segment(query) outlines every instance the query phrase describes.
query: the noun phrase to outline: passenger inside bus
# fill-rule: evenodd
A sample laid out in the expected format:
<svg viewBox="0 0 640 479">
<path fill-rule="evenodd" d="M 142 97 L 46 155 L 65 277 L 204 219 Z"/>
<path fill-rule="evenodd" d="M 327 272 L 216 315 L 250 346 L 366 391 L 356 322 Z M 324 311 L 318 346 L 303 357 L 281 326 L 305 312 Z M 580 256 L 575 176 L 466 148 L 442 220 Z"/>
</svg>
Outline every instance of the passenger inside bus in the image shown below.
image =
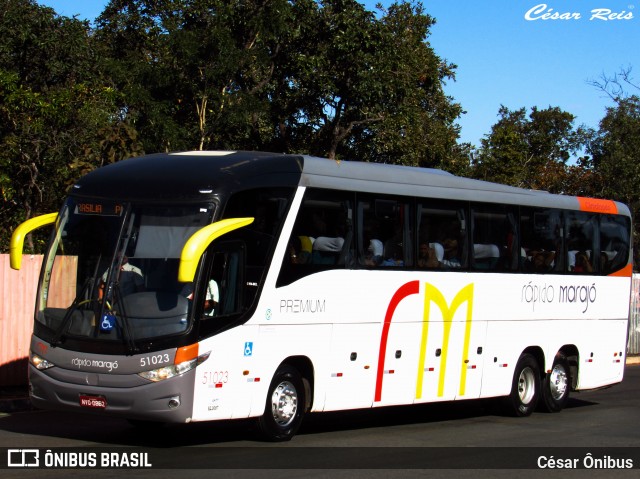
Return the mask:
<svg viewBox="0 0 640 479">
<path fill-rule="evenodd" d="M 537 250 L 533 250 L 529 252 L 529 258 L 526 265 L 528 270 L 534 272 L 542 273 L 551 271 L 553 268 L 555 256 L 555 252 L 551 251 Z"/>
<path fill-rule="evenodd" d="M 461 262 L 459 258 L 459 244 L 457 239 L 453 238 L 446 238 L 442 243 L 444 250 L 444 257 L 442 263 L 443 266 L 449 268 L 461 268 Z"/>
<path fill-rule="evenodd" d="M 500 257 L 500 250 L 497 245 L 493 244 L 473 244 L 474 264 L 474 268 L 481 270 L 493 270 L 497 268 Z"/>
<path fill-rule="evenodd" d="M 313 243 L 312 263 L 317 264 L 336 264 L 344 244 L 344 238 L 340 237 L 332 237 L 322 236 L 315 239 Z"/>
<path fill-rule="evenodd" d="M 289 259 L 291 264 L 307 264 L 311 262 L 312 247 L 313 243 L 311 238 L 306 236 L 297 236 L 293 235 L 290 239 L 288 250 Z"/>
<path fill-rule="evenodd" d="M 384 250 L 384 259 L 381 266 L 404 266 L 404 262 L 402 242 L 401 239 L 393 238 L 385 243 Z"/>
<path fill-rule="evenodd" d="M 440 262 L 438 258 L 438 254 L 436 250 L 439 248 L 441 252 L 440 258 L 443 258 L 444 250 L 442 246 L 438 243 L 429 243 L 424 241 L 420 243 L 417 262 L 417 266 L 420 268 L 437 268 L 440 266 Z"/>
<path fill-rule="evenodd" d="M 383 254 L 384 250 L 383 245 L 381 241 L 377 239 L 371 239 L 369 242 L 369 246 L 366 253 L 364 260 L 364 264 L 367 266 L 378 266 L 382 264 L 383 260 Z"/>
<path fill-rule="evenodd" d="M 589 273 L 593 272 L 593 268 L 589 259 L 588 253 L 584 251 L 574 252 L 574 264 L 572 265 L 570 264 L 570 268 L 573 272 L 578 273 Z M 570 255 L 572 252 L 569 252 Z"/>
</svg>

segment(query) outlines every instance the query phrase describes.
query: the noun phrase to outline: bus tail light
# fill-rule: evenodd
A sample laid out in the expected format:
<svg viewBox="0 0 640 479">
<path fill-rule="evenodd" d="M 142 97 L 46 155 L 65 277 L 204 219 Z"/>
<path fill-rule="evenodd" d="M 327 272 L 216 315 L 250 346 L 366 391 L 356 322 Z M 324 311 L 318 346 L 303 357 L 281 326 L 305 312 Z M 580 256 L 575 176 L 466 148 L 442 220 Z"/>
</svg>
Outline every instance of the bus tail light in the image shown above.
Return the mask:
<svg viewBox="0 0 640 479">
<path fill-rule="evenodd" d="M 180 357 L 180 352 L 186 348 L 181 348 L 176 355 L 175 364 L 152 370 L 140 372 L 138 375 L 150 381 L 157 382 L 181 375 L 193 369 L 208 359 L 210 355 L 210 351 L 191 359 L 185 359 L 185 356 Z M 197 344 L 195 350 L 197 353 Z"/>
</svg>

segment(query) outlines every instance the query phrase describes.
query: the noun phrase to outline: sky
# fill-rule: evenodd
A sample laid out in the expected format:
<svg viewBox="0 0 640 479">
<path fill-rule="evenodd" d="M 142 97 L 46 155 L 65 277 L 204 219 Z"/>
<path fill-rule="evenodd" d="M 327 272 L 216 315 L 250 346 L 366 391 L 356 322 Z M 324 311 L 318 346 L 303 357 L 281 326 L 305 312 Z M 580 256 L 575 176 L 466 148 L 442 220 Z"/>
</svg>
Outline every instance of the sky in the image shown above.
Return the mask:
<svg viewBox="0 0 640 479">
<path fill-rule="evenodd" d="M 448 62 L 457 65 L 455 80 L 448 80 L 444 91 L 461 105 L 466 113 L 457 121 L 461 128 L 460 140 L 480 147 L 480 141 L 497 121 L 501 104 L 511 110 L 557 107 L 576 116 L 575 124 L 596 128 L 613 102 L 606 94 L 589 84 L 605 75 L 609 77 L 631 66 L 633 78 L 640 84 L 640 0 L 482 0 L 423 0 L 424 10 L 436 20 L 428 40 L 437 55 Z M 102 11 L 108 0 L 36 0 L 40 4 L 50 6 L 59 14 L 93 21 Z M 366 7 L 374 11 L 376 3 L 388 6 L 393 2 L 388 0 L 362 0 Z"/>
</svg>

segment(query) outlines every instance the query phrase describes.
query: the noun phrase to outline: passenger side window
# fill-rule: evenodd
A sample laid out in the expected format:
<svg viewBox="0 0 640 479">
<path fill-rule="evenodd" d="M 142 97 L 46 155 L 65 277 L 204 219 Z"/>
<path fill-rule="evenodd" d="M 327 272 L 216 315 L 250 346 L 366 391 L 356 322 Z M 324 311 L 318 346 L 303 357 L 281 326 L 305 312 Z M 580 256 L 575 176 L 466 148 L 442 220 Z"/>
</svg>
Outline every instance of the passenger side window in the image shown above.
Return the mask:
<svg viewBox="0 0 640 479">
<path fill-rule="evenodd" d="M 519 247 L 517 222 L 518 212 L 516 207 L 507 205 L 488 205 L 478 204 L 472 206 L 472 221 L 473 229 L 472 236 L 473 240 L 472 259 L 472 268 L 476 270 L 484 270 L 493 271 L 497 270 L 515 271 L 519 269 L 520 259 L 522 255 Z"/>
<path fill-rule="evenodd" d="M 238 192 L 230 198 L 221 219 L 232 218 L 254 217 L 254 221 L 250 224 L 226 235 L 225 238 L 242 239 L 246 245 L 246 259 L 249 270 L 247 280 L 258 283 L 261 279 L 262 271 L 267 265 L 285 219 L 286 215 L 293 192 L 290 188 L 264 188 Z"/>
<path fill-rule="evenodd" d="M 523 270 L 527 272 L 540 273 L 562 272 L 564 267 L 563 241 L 564 237 L 563 230 L 562 213 L 558 210 L 539 208 L 521 208 L 520 221 L 521 243 L 521 249 L 520 253 L 523 257 Z"/>
<path fill-rule="evenodd" d="M 301 204 L 292 233 L 289 237 L 277 286 L 287 285 L 307 275 L 324 270 L 344 268 L 352 264 L 354 260 L 353 221 L 352 202 L 353 194 L 336 190 L 308 189 Z"/>
<path fill-rule="evenodd" d="M 416 261 L 416 266 L 421 269 L 433 269 L 438 268 L 455 270 L 467 267 L 468 261 L 466 206 L 460 202 L 437 200 L 419 200 L 417 207 L 417 221 L 418 255 Z"/>
<path fill-rule="evenodd" d="M 373 268 L 384 267 L 408 267 L 413 265 L 413 252 L 410 219 L 411 201 L 407 198 L 397 198 L 384 196 L 360 194 L 358 198 L 359 235 L 358 240 L 358 262 L 361 266 Z"/>
<path fill-rule="evenodd" d="M 598 271 L 602 274 L 611 274 L 627 266 L 630 246 L 628 241 L 630 228 L 629 221 L 626 217 L 622 217 L 610 215 L 604 215 L 600 217 L 600 254 L 598 264 Z"/>
<path fill-rule="evenodd" d="M 578 274 L 593 274 L 597 267 L 598 257 L 598 250 L 595 243 L 596 237 L 597 219 L 594 214 L 574 211 L 566 211 L 565 216 L 566 272 Z"/>
</svg>

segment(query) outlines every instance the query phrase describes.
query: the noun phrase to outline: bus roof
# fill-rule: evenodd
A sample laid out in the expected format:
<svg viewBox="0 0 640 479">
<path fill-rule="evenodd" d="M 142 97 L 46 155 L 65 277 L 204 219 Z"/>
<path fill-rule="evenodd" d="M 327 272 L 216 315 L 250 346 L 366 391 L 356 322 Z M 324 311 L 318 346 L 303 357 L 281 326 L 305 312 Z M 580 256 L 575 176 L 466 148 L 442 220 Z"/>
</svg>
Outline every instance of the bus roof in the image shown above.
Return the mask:
<svg viewBox="0 0 640 479">
<path fill-rule="evenodd" d="M 312 156 L 242 151 L 193 151 L 147 155 L 132 158 L 97 169 L 87 174 L 74 185 L 74 195 L 125 200 L 201 200 L 208 196 L 225 196 L 233 192 L 261 186 L 302 186 L 397 195 L 454 199 L 484 202 L 604 212 L 615 212 L 629 216 L 629 209 L 621 203 L 605 200 L 586 200 L 574 196 L 558 195 L 455 176 L 442 170 L 352 161 L 336 161 Z"/>
</svg>

